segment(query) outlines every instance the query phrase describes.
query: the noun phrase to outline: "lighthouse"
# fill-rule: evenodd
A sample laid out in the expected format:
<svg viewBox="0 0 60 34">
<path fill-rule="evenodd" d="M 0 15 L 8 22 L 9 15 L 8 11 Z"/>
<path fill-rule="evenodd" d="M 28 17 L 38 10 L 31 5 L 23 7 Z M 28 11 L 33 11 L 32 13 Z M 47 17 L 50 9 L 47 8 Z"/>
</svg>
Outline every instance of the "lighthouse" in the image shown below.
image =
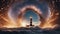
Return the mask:
<svg viewBox="0 0 60 34">
<path fill-rule="evenodd" d="M 32 26 L 32 16 L 30 16 L 30 26 Z"/>
<path fill-rule="evenodd" d="M 34 25 L 32 23 L 32 16 L 28 17 L 30 18 L 30 24 L 25 27 L 33 27 Z"/>
</svg>

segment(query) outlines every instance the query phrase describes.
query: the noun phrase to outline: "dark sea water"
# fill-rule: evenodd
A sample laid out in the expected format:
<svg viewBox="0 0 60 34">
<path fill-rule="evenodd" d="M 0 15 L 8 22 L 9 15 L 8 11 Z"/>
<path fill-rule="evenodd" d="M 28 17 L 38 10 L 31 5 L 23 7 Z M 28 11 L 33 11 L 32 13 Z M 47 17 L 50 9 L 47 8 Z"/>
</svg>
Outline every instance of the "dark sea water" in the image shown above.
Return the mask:
<svg viewBox="0 0 60 34">
<path fill-rule="evenodd" d="M 60 34 L 60 27 L 59 29 L 51 30 L 43 30 L 37 27 L 33 28 L 11 28 L 7 29 L 9 28 L 4 29 L 0 29 L 0 34 Z"/>
</svg>

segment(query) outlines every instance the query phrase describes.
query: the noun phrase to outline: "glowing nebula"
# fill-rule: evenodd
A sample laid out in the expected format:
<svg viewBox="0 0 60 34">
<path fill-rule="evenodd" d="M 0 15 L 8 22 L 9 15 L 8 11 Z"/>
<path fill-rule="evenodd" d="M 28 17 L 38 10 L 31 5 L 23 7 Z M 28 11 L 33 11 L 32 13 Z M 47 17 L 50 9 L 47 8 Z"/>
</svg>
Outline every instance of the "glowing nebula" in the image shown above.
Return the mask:
<svg viewBox="0 0 60 34">
<path fill-rule="evenodd" d="M 21 19 L 24 20 L 23 15 L 24 17 L 24 15 L 28 8 L 30 11 L 30 9 L 35 11 L 33 12 L 37 12 L 37 14 L 42 14 L 41 10 L 40 10 L 33 5 L 27 5 L 29 6 L 25 6 L 21 9 L 20 10 L 20 16 L 18 18 L 18 24 L 22 23 L 24 21 L 20 21 Z M 39 16 L 38 18 L 40 19 Z"/>
<path fill-rule="evenodd" d="M 26 25 L 29 25 L 29 23 L 27 23 L 28 21 L 26 19 L 24 19 L 24 17 L 23 17 L 27 10 L 33 10 L 39 16 L 38 18 L 39 18 L 39 23 L 38 24 L 34 24 L 35 22 L 33 23 L 35 26 L 38 26 L 43 29 L 45 28 L 54 28 L 56 26 L 56 24 L 54 25 L 54 22 L 58 17 L 57 17 L 59 15 L 59 13 L 57 13 L 55 14 L 54 11 L 50 11 L 50 9 L 49 6 L 47 6 L 49 8 L 45 11 L 45 9 L 44 8 L 41 8 L 43 6 L 39 3 L 39 7 L 38 7 L 38 4 L 37 5 L 31 4 L 30 5 L 29 4 L 27 4 L 23 6 L 23 5 L 21 6 L 18 2 L 17 4 L 14 4 L 9 8 L 9 10 L 7 11 L 7 16 L 8 18 L 5 18 L 5 17 L 1 16 L 2 19 L 4 19 L 6 21 L 6 24 L 1 27 L 6 27 L 6 28 L 19 28 L 19 27 L 26 27 Z M 15 5 L 19 5 L 19 7 L 17 6 L 18 8 L 17 9 Z M 42 9 L 44 9 L 43 11 Z M 37 2 L 38 3 L 38 2 Z M 41 6 L 40 5 L 41 5 Z M 44 5 L 45 6 L 45 5 Z M 46 12 L 47 11 L 47 12 Z M 23 20 L 23 21 L 22 21 Z"/>
</svg>

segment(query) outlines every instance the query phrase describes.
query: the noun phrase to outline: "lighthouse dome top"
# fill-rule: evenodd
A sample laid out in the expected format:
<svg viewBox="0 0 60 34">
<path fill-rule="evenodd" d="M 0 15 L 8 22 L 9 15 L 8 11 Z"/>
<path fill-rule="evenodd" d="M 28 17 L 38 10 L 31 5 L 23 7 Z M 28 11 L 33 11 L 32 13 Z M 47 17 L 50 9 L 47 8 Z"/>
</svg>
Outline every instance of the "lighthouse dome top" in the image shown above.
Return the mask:
<svg viewBox="0 0 60 34">
<path fill-rule="evenodd" d="M 29 17 L 32 18 L 32 16 Z"/>
</svg>

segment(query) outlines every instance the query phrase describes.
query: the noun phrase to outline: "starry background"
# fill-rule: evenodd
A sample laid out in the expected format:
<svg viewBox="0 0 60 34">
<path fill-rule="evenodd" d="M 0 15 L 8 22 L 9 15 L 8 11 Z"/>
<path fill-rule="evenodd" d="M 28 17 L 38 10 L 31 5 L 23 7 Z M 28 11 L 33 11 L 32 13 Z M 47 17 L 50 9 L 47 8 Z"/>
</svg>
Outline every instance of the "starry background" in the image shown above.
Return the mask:
<svg viewBox="0 0 60 34">
<path fill-rule="evenodd" d="M 48 14 L 48 5 L 50 6 L 50 8 L 53 8 L 55 10 L 55 12 L 59 12 L 60 13 L 60 10 L 59 9 L 60 9 L 60 1 L 59 0 L 46 0 L 46 1 L 45 0 L 0 0 L 0 17 L 2 16 L 7 18 L 7 12 L 9 12 L 9 8 L 11 8 L 11 16 L 13 19 L 16 19 L 20 8 L 22 8 L 23 6 L 25 6 L 25 5 L 34 5 L 37 6 L 42 12 L 44 17 L 47 17 Z M 29 16 L 32 14 L 33 14 L 32 17 L 33 17 L 34 21 L 38 21 L 37 15 L 35 13 L 33 14 L 33 12 L 30 12 L 30 11 L 29 12 L 26 12 L 27 15 L 25 15 L 26 18 L 29 19 Z M 1 21 L 0 21 L 2 23 L 2 25 L 5 24 L 3 22 L 6 22 L 2 18 L 0 18 Z M 56 20 L 57 23 L 56 24 L 60 24 L 60 23 L 59 23 L 60 21 L 59 22 L 60 18 Z M 54 1 L 54 4 L 52 3 Z M 60 15 L 58 17 L 60 17 Z M 30 14 L 30 15 L 29 15 Z M 27 16 L 28 16 L 28 17 Z"/>
<path fill-rule="evenodd" d="M 59 11 L 60 11 L 59 9 L 60 9 L 60 1 L 59 0 L 47 0 L 45 1 L 45 0 L 0 0 L 0 16 L 7 17 L 7 13 L 9 10 L 10 7 L 12 11 L 11 14 L 13 18 L 16 18 L 18 14 L 19 8 L 22 8 L 23 6 L 25 6 L 25 5 L 30 5 L 32 4 L 38 7 L 38 8 L 40 8 L 43 13 L 43 16 L 46 17 L 48 13 L 48 4 L 51 4 L 51 6 L 50 7 L 52 7 L 55 10 L 55 12 L 59 12 L 60 13 Z M 32 16 L 33 16 L 34 21 L 38 21 L 38 18 L 36 17 L 37 15 L 33 14 L 33 12 L 31 14 L 33 14 Z M 60 18 L 56 20 L 58 22 L 57 25 L 60 21 L 59 20 L 60 20 Z M 1 21 L 4 21 L 5 22 L 1 17 L 0 20 L 2 20 L 0 21 L 2 23 Z M 26 18 L 29 18 L 29 17 L 27 17 L 28 15 L 25 16 Z M 25 14 L 30 14 L 30 12 L 27 13 Z M 54 4 L 51 2 L 54 1 Z M 55 5 L 53 6 L 53 5 Z M 60 17 L 58 16 L 58 17 Z M 59 1 L 59 2 L 58 1 Z M 30 16 L 30 15 L 29 15 Z M 34 16 L 35 15 L 35 16 Z M 37 20 L 36 20 L 37 19 Z"/>
</svg>

